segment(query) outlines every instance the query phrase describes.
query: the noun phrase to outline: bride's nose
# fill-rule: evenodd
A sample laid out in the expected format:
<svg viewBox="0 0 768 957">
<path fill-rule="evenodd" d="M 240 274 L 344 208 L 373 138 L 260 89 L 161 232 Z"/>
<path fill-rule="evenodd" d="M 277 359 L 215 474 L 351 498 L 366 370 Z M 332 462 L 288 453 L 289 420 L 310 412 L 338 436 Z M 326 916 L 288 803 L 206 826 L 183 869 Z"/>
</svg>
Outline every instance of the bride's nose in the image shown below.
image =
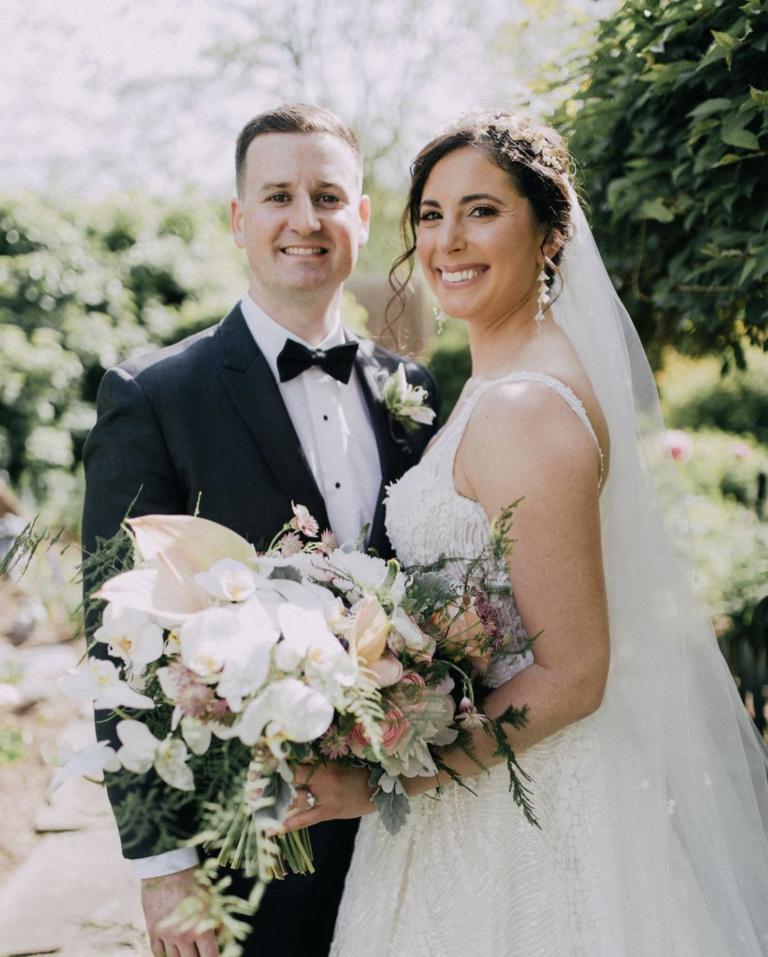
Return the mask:
<svg viewBox="0 0 768 957">
<path fill-rule="evenodd" d="M 466 245 L 460 219 L 446 216 L 440 225 L 437 243 L 438 250 L 444 255 L 463 250 Z"/>
</svg>

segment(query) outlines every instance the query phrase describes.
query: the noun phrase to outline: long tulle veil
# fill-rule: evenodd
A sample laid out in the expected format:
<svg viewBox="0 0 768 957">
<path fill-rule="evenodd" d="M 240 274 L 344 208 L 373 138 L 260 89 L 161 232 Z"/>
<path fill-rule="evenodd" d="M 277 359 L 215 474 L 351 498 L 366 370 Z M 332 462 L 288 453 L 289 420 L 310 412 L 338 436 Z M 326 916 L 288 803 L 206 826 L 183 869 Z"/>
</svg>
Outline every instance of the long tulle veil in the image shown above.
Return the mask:
<svg viewBox="0 0 768 957">
<path fill-rule="evenodd" d="M 615 812 L 614 866 L 625 889 L 625 933 L 633 957 L 659 957 L 690 953 L 700 957 L 768 955 L 768 752 L 744 708 L 695 592 L 690 536 L 674 467 L 661 441 L 663 425 L 654 379 L 637 334 L 611 283 L 578 200 L 572 192 L 572 232 L 563 257 L 563 290 L 551 308 L 555 320 L 568 334 L 590 378 L 608 421 L 611 439 L 611 466 L 601 503 L 604 555 L 611 625 L 612 661 L 604 703 L 595 716 L 608 766 L 611 805 Z M 694 945 L 681 927 L 696 928 Z"/>
</svg>

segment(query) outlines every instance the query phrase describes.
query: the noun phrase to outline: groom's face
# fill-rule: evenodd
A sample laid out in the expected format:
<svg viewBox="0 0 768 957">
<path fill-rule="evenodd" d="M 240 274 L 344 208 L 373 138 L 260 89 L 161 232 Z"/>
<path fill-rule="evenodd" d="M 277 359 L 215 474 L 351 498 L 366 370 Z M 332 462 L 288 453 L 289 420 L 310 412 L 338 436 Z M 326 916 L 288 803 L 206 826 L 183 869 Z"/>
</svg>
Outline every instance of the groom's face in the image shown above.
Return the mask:
<svg viewBox="0 0 768 957">
<path fill-rule="evenodd" d="M 245 184 L 243 194 L 232 201 L 232 227 L 236 244 L 246 250 L 250 274 L 250 291 L 256 302 L 268 311 L 271 304 L 304 294 L 332 296 L 349 276 L 368 237 L 369 201 L 361 192 L 361 174 L 357 157 L 345 141 L 327 133 L 270 133 L 257 136 L 251 143 L 246 154 Z"/>
</svg>

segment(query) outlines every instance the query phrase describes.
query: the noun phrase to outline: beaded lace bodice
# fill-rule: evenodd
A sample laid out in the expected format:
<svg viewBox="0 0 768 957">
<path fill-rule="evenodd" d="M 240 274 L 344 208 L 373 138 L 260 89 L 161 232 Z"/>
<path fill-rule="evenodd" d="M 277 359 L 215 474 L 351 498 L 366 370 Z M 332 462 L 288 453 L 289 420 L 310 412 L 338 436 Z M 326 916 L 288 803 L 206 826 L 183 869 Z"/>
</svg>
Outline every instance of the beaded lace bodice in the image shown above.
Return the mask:
<svg viewBox="0 0 768 957">
<path fill-rule="evenodd" d="M 444 573 L 454 580 L 461 578 L 467 561 L 477 557 L 487 545 L 490 523 L 481 504 L 459 493 L 455 486 L 453 475 L 455 457 L 472 414 L 480 398 L 490 389 L 499 384 L 526 381 L 538 382 L 556 391 L 579 417 L 598 445 L 602 462 L 602 452 L 583 405 L 570 388 L 555 378 L 536 372 L 518 372 L 496 379 L 477 378 L 475 387 L 460 405 L 452 419 L 437 436 L 420 463 L 389 488 L 387 500 L 387 532 L 403 565 L 430 563 L 441 556 L 458 560 L 447 565 Z M 503 656 L 490 661 L 483 682 L 490 687 L 497 687 L 531 664 L 535 656 L 529 651 L 515 657 Z M 528 638 L 513 594 L 496 599 L 505 618 L 510 647 L 515 650 L 524 648 Z"/>
<path fill-rule="evenodd" d="M 479 554 L 486 545 L 490 526 L 481 504 L 462 495 L 456 489 L 453 477 L 454 460 L 468 423 L 478 401 L 487 390 L 499 384 L 526 381 L 540 382 L 558 393 L 581 420 L 596 442 L 602 462 L 602 451 L 583 405 L 570 388 L 559 380 L 541 373 L 525 371 L 511 374 L 497 379 L 476 378 L 477 385 L 467 397 L 452 419 L 435 438 L 419 464 L 410 470 L 388 489 L 386 525 L 389 537 L 402 563 L 408 565 L 432 561 L 442 554 L 450 558 L 470 558 Z"/>
</svg>

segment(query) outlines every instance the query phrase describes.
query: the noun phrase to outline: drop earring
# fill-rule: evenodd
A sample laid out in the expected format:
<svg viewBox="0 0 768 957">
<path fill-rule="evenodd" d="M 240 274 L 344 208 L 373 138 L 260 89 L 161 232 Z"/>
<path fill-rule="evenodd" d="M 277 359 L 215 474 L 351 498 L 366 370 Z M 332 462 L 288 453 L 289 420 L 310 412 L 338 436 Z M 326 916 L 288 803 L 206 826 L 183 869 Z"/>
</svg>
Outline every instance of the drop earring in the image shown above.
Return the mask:
<svg viewBox="0 0 768 957">
<path fill-rule="evenodd" d="M 535 320 L 540 324 L 544 318 L 544 312 L 549 300 L 548 294 L 547 273 L 543 266 L 538 278 L 539 286 L 539 290 L 537 302 L 538 310 L 535 316 Z"/>
<path fill-rule="evenodd" d="M 436 319 L 437 332 L 438 337 L 443 334 L 445 318 L 440 307 L 436 305 L 433 309 L 434 318 Z"/>
</svg>

